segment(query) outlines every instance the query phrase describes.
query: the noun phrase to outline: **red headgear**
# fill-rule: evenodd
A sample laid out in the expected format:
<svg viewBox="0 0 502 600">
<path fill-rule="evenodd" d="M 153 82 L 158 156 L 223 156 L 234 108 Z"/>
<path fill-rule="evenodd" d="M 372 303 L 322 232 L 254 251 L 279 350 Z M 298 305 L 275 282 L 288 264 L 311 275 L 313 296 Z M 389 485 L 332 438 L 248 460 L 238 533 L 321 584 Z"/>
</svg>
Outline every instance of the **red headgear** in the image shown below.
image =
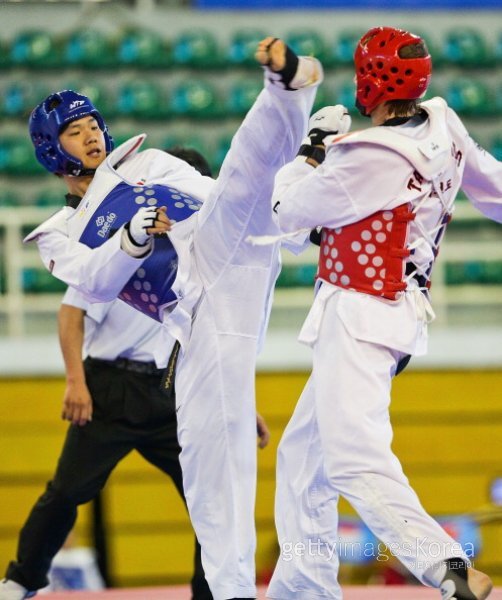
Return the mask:
<svg viewBox="0 0 502 600">
<path fill-rule="evenodd" d="M 406 31 L 389 27 L 378 27 L 370 30 L 360 40 L 356 48 L 354 57 L 357 89 L 356 98 L 358 106 L 363 108 L 365 114 L 369 115 L 380 103 L 390 100 L 403 100 L 420 98 L 425 92 L 430 82 L 432 66 L 430 55 L 427 50 L 426 57 L 414 58 L 400 58 L 399 53 L 403 47 L 424 42 L 420 37 Z"/>
</svg>

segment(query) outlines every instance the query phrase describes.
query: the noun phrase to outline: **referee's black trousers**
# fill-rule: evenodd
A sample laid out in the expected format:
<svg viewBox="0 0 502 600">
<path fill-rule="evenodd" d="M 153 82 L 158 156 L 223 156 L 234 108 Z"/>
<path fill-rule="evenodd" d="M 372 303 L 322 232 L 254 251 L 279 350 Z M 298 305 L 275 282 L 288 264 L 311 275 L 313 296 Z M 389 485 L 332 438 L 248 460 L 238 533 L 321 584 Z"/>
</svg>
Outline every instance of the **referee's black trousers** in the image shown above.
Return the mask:
<svg viewBox="0 0 502 600">
<path fill-rule="evenodd" d="M 20 533 L 16 560 L 9 564 L 6 577 L 19 583 L 31 591 L 45 587 L 48 583 L 47 576 L 53 557 L 63 545 L 76 520 L 78 506 L 91 500 L 99 493 L 116 465 L 133 450 L 137 450 L 148 462 L 157 467 L 171 478 L 183 498 L 182 475 L 179 460 L 180 449 L 177 439 L 177 428 L 174 402 L 159 392 L 161 373 L 139 373 L 117 368 L 112 364 L 88 358 L 85 362 L 87 384 L 93 399 L 93 420 L 82 427 L 73 425 L 69 427 L 55 474 L 34 506 Z M 197 542 L 194 560 L 195 568 L 192 582 L 193 598 L 197 600 L 211 600 L 212 596 L 204 576 L 200 558 L 200 548 Z"/>
</svg>

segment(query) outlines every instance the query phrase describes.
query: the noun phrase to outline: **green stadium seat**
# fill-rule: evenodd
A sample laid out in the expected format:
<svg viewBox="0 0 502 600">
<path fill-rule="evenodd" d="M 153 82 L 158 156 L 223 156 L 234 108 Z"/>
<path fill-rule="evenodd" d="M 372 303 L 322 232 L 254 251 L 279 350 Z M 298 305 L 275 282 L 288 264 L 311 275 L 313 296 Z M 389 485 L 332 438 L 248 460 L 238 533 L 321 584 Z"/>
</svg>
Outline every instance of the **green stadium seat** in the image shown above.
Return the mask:
<svg viewBox="0 0 502 600">
<path fill-rule="evenodd" d="M 497 39 L 496 39 L 494 52 L 495 56 L 495 59 L 499 65 L 502 65 L 502 30 L 498 35 Z"/>
<path fill-rule="evenodd" d="M 26 293 L 32 293 L 36 294 L 41 293 L 64 293 L 66 290 L 66 286 L 64 283 L 53 276 L 46 269 L 30 268 L 23 269 L 22 280 L 23 291 Z"/>
<path fill-rule="evenodd" d="M 340 32 L 332 46 L 330 54 L 331 55 L 331 59 L 336 65 L 353 67 L 354 52 L 358 42 L 366 30 L 364 29 L 348 29 Z"/>
<path fill-rule="evenodd" d="M 216 141 L 215 147 L 212 153 L 209 157 L 209 161 L 215 177 L 217 175 L 226 156 L 229 151 L 234 132 L 227 132 L 219 137 Z"/>
<path fill-rule="evenodd" d="M 67 66 L 89 69 L 94 69 L 111 68 L 117 66 L 116 51 L 114 43 L 110 40 L 108 36 L 99 30 L 89 28 L 76 31 L 70 34 L 66 43 L 64 50 L 64 58 Z"/>
<path fill-rule="evenodd" d="M 50 90 L 42 83 L 36 80 L 34 81 L 27 78 L 22 80 L 17 80 L 9 82 L 3 91 L 1 102 L 1 112 L 5 117 L 12 118 L 20 118 L 26 121 L 34 107 L 44 99 Z"/>
<path fill-rule="evenodd" d="M 316 30 L 310 29 L 297 29 L 286 34 L 286 42 L 297 55 L 309 56 L 313 56 L 319 59 L 325 67 L 329 66 L 331 63 L 329 55 L 328 55 L 325 42 L 323 38 Z"/>
<path fill-rule="evenodd" d="M 490 50 L 487 42 L 480 31 L 472 28 L 456 28 L 446 33 L 443 44 L 442 55 L 445 62 L 451 65 L 463 67 L 489 67 L 495 64 L 493 53 Z"/>
<path fill-rule="evenodd" d="M 166 114 L 166 101 L 164 92 L 156 82 L 149 80 L 136 79 L 123 83 L 119 88 L 117 97 L 116 108 L 119 116 L 153 120 L 163 118 Z"/>
<path fill-rule="evenodd" d="M 18 33 L 14 38 L 10 47 L 10 59 L 13 66 L 34 69 L 44 69 L 59 68 L 63 66 L 62 53 L 61 48 L 62 40 L 46 32 L 38 30 L 26 30 Z"/>
<path fill-rule="evenodd" d="M 11 65 L 11 63 L 8 44 L 2 40 L 0 40 L 0 70 L 8 69 Z"/>
<path fill-rule="evenodd" d="M 177 84 L 172 91 L 169 106 L 169 110 L 172 115 L 192 118 L 209 119 L 217 118 L 222 116 L 222 107 L 220 103 L 216 89 L 212 84 L 207 81 L 187 80 Z"/>
<path fill-rule="evenodd" d="M 0 208 L 9 208 L 22 206 L 22 202 L 20 196 L 14 191 L 7 189 L 2 189 L 0 192 Z"/>
<path fill-rule="evenodd" d="M 287 288 L 304 287 L 312 287 L 314 283 L 317 269 L 317 265 L 313 264 L 307 264 L 303 265 L 283 265 L 282 269 L 277 282 L 277 287 Z"/>
<path fill-rule="evenodd" d="M 65 197 L 63 190 L 59 189 L 47 188 L 38 193 L 35 198 L 35 206 L 40 207 L 49 207 L 60 208 L 64 206 L 65 202 Z"/>
<path fill-rule="evenodd" d="M 5 136 L 0 141 L 0 174 L 8 176 L 20 177 L 29 176 L 35 176 L 45 174 L 46 172 L 36 159 L 33 146 L 28 136 L 21 137 Z"/>
<path fill-rule="evenodd" d="M 327 105 L 331 105 L 335 104 L 335 95 L 327 88 L 326 84 L 322 84 L 318 89 L 314 102 L 312 113 Z"/>
<path fill-rule="evenodd" d="M 212 153 L 211 153 L 208 144 L 203 137 L 187 132 L 188 133 L 175 135 L 168 135 L 163 138 L 162 139 L 159 147 L 165 150 L 178 146 L 195 150 L 203 155 L 208 161 Z"/>
<path fill-rule="evenodd" d="M 445 280 L 447 285 L 458 285 L 473 284 L 484 285 L 502 284 L 502 262 L 498 261 L 488 261 L 484 262 L 478 261 L 458 263 L 450 263 L 446 265 L 445 274 Z"/>
<path fill-rule="evenodd" d="M 201 29 L 194 29 L 183 32 L 175 38 L 173 45 L 173 61 L 175 66 L 201 69 L 205 69 L 220 68 L 224 65 L 216 38 L 211 32 Z"/>
<path fill-rule="evenodd" d="M 237 67 L 245 67 L 256 68 L 256 62 L 254 55 L 259 41 L 265 38 L 268 34 L 261 30 L 255 29 L 241 29 L 234 32 L 231 38 L 227 51 L 227 58 L 230 64 Z"/>
<path fill-rule="evenodd" d="M 166 40 L 159 34 L 151 30 L 140 28 L 133 28 L 125 31 L 119 41 L 117 52 L 118 61 L 121 65 L 142 68 L 166 68 L 172 65 L 172 56 L 170 47 Z"/>
<path fill-rule="evenodd" d="M 234 116 L 242 116 L 246 114 L 263 88 L 263 82 L 261 77 L 253 78 L 238 80 L 233 82 L 229 90 L 225 104 L 227 111 Z"/>
<path fill-rule="evenodd" d="M 445 98 L 450 107 L 461 115 L 475 117 L 486 117 L 494 114 L 495 110 L 495 106 L 493 96 L 487 85 L 482 81 L 469 78 L 458 78 L 451 81 L 445 91 Z"/>
</svg>

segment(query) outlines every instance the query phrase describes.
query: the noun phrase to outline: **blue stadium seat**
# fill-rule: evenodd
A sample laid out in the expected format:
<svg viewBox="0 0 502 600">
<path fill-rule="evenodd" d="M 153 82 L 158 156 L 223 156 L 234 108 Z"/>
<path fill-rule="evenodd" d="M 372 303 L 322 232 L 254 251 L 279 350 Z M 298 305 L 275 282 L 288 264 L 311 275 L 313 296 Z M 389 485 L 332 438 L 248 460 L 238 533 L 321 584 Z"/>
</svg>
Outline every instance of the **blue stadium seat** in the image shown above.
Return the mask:
<svg viewBox="0 0 502 600">
<path fill-rule="evenodd" d="M 479 30 L 472 28 L 456 28 L 447 32 L 443 44 L 442 56 L 447 64 L 470 68 L 485 67 L 490 67 L 495 65 L 494 55 L 491 51 L 487 42 Z"/>
<path fill-rule="evenodd" d="M 69 36 L 64 49 L 64 58 L 67 65 L 73 67 L 80 67 L 88 69 L 100 69 L 111 68 L 117 66 L 116 52 L 114 42 L 104 33 L 95 29 L 88 28 L 73 32 Z"/>
<path fill-rule="evenodd" d="M 135 79 L 123 83 L 119 88 L 117 96 L 116 109 L 119 115 L 123 117 L 130 117 L 142 119 L 157 119 L 162 118 L 166 115 L 167 103 L 164 92 L 158 84 L 152 80 L 140 79 Z"/>
<path fill-rule="evenodd" d="M 176 66 L 182 67 L 206 69 L 219 68 L 223 66 L 222 56 L 215 36 L 209 31 L 201 29 L 192 29 L 180 33 L 175 39 L 173 43 L 173 61 Z"/>
<path fill-rule="evenodd" d="M 167 68 L 172 65 L 172 51 L 166 39 L 155 31 L 141 28 L 132 28 L 126 30 L 122 35 L 119 41 L 117 53 L 118 59 L 121 65 L 142 68 Z"/>
<path fill-rule="evenodd" d="M 233 82 L 228 91 L 225 106 L 229 113 L 230 114 L 236 116 L 242 116 L 246 114 L 263 88 L 263 82 L 261 77 L 255 78 L 240 79 Z"/>
<path fill-rule="evenodd" d="M 286 42 L 297 55 L 309 56 L 313 56 L 319 59 L 325 67 L 331 64 L 331 58 L 327 52 L 325 41 L 318 31 L 313 29 L 296 29 L 286 34 Z"/>
<path fill-rule="evenodd" d="M 227 51 L 227 58 L 231 65 L 238 67 L 245 67 L 256 68 L 256 62 L 254 55 L 259 41 L 265 38 L 268 34 L 262 30 L 256 29 L 241 29 L 234 32 L 231 38 Z"/>
<path fill-rule="evenodd" d="M 10 58 L 12 66 L 24 67 L 32 69 L 37 69 L 41 70 L 46 69 L 59 68 L 63 66 L 62 53 L 61 48 L 62 40 L 57 38 L 50 33 L 39 30 L 25 30 L 18 33 L 14 38 L 10 47 Z"/>
<path fill-rule="evenodd" d="M 192 118 L 209 119 L 213 119 L 222 116 L 222 107 L 215 87 L 209 81 L 193 80 L 187 80 L 179 83 L 172 89 L 169 105 L 169 109 L 172 115 Z"/>
<path fill-rule="evenodd" d="M 41 268 L 23 268 L 22 281 L 23 291 L 26 293 L 40 294 L 38 293 L 62 293 L 66 291 L 66 286 L 63 282 L 52 276 L 50 272 Z"/>
<path fill-rule="evenodd" d="M 488 150 L 497 160 L 502 161 L 502 134 L 498 134 L 492 139 L 490 144 Z"/>
</svg>

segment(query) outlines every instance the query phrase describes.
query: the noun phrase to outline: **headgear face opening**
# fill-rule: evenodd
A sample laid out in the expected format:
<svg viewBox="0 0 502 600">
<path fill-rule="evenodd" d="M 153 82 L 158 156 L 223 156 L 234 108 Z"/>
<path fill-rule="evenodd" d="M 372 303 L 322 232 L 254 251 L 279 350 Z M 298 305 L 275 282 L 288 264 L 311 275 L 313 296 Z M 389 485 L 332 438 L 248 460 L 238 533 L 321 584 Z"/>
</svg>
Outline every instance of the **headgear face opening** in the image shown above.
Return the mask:
<svg viewBox="0 0 502 600">
<path fill-rule="evenodd" d="M 64 150 L 59 140 L 59 136 L 63 128 L 71 122 L 89 115 L 94 117 L 104 136 L 106 153 L 110 153 L 114 146 L 113 140 L 103 119 L 88 97 L 70 90 L 64 90 L 50 95 L 32 111 L 29 121 L 29 132 L 34 146 L 37 159 L 44 168 L 50 172 L 62 175 L 78 176 L 84 174 L 84 168 L 81 161 Z"/>
<path fill-rule="evenodd" d="M 381 103 L 391 100 L 406 100 L 417 99 L 424 95 L 431 79 L 432 65 L 431 58 L 422 38 L 406 31 L 389 27 L 378 27 L 370 30 L 362 37 L 357 46 L 354 57 L 356 76 L 356 103 L 361 112 L 367 116 Z M 418 44 L 423 45 L 425 56 L 405 58 L 401 52 L 405 46 L 414 46 Z"/>
</svg>

